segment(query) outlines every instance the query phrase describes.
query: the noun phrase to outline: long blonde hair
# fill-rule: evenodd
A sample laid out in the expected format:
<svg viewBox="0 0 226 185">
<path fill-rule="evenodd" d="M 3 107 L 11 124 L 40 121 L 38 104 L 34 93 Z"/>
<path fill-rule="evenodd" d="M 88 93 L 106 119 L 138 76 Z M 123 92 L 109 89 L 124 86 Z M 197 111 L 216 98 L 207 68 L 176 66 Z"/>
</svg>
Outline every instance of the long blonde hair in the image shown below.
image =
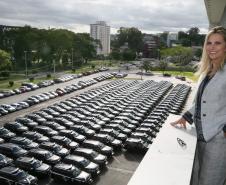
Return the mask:
<svg viewBox="0 0 226 185">
<path fill-rule="evenodd" d="M 202 74 L 207 75 L 209 72 L 211 76 L 211 73 L 212 67 L 211 60 L 207 54 L 206 49 L 206 47 L 209 37 L 214 34 L 217 33 L 223 36 L 225 43 L 226 41 L 226 30 L 225 28 L 221 26 L 217 26 L 217 27 L 212 28 L 208 33 L 205 38 L 205 42 L 204 43 L 202 56 L 200 61 L 198 65 L 198 72 L 197 70 L 196 75 L 200 76 Z M 225 55 L 220 64 L 218 68 L 218 70 L 222 69 L 223 68 L 226 57 L 226 52 Z"/>
</svg>

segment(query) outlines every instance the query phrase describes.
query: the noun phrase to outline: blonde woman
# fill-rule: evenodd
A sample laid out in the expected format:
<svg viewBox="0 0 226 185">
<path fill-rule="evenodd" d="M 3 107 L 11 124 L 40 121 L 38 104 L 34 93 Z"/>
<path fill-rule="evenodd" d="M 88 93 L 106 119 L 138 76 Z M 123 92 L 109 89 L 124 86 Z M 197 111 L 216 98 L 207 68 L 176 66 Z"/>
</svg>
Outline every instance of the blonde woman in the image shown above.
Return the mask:
<svg viewBox="0 0 226 185">
<path fill-rule="evenodd" d="M 199 78 L 196 95 L 192 107 L 179 119 L 172 123 L 173 126 L 180 125 L 185 128 L 187 123 L 194 123 L 196 127 L 197 137 L 197 143 L 190 185 L 224 185 L 226 177 L 226 67 L 225 63 L 226 57 L 226 29 L 220 26 L 218 26 L 210 30 L 206 36 L 198 72 Z"/>
</svg>

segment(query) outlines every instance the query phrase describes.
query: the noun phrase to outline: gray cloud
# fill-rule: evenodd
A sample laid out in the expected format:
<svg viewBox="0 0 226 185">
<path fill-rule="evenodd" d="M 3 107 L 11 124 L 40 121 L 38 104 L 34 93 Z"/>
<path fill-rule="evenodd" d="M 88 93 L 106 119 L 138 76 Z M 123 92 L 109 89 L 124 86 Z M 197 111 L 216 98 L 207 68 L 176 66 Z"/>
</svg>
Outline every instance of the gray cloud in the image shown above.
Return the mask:
<svg viewBox="0 0 226 185">
<path fill-rule="evenodd" d="M 195 26 L 205 31 L 208 27 L 208 21 L 204 4 L 204 0 L 191 0 L 187 1 L 175 0 L 141 0 L 137 1 L 131 0 L 47 0 L 8 0 L 0 3 L 0 24 L 11 25 L 19 25 L 17 26 L 29 25 L 42 28 L 54 27 L 59 28 L 65 28 L 79 32 L 89 32 L 89 24 L 93 23 L 98 20 L 104 20 L 113 28 L 118 29 L 121 27 L 136 27 L 141 30 L 144 30 L 148 32 L 152 32 L 188 30 L 190 28 Z"/>
</svg>

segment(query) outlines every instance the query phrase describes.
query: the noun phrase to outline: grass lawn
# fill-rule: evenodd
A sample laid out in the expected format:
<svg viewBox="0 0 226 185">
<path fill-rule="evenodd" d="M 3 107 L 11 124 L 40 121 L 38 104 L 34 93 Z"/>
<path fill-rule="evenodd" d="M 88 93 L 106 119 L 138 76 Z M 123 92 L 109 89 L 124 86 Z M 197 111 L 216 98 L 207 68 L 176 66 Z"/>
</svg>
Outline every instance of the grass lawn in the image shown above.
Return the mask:
<svg viewBox="0 0 226 185">
<path fill-rule="evenodd" d="M 0 80 L 0 89 L 15 89 L 20 87 L 22 82 L 31 82 L 29 79 L 25 78 L 25 75 L 21 74 L 11 74 L 9 78 L 5 80 Z M 33 81 L 32 82 L 33 83 L 37 84 L 38 82 L 46 80 L 50 80 L 54 78 L 54 76 L 50 77 L 52 78 L 47 78 L 46 76 L 44 77 L 35 77 Z M 14 84 L 11 88 L 9 85 L 9 81 L 13 81 L 14 83 Z"/>
<path fill-rule="evenodd" d="M 187 72 L 173 71 L 166 71 L 163 73 L 167 73 L 172 75 L 173 76 L 185 76 L 185 77 L 190 79 L 194 81 L 195 83 L 198 79 L 198 77 L 193 74 L 195 73 L 191 72 Z M 162 73 L 162 71 L 153 71 L 155 72 Z"/>
</svg>

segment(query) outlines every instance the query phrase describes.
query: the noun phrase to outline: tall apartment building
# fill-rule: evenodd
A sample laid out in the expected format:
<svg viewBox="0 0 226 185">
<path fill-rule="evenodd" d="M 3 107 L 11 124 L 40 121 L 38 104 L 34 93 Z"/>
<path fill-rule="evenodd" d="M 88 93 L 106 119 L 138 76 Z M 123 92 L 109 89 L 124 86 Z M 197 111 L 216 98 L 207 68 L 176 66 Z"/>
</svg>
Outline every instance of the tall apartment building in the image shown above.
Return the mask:
<svg viewBox="0 0 226 185">
<path fill-rule="evenodd" d="M 110 52 L 110 26 L 107 25 L 105 21 L 98 21 L 94 24 L 90 24 L 90 36 L 96 40 L 99 40 L 102 46 L 103 47 L 97 47 L 97 54 L 99 55 L 103 55 L 107 56 Z"/>
</svg>

